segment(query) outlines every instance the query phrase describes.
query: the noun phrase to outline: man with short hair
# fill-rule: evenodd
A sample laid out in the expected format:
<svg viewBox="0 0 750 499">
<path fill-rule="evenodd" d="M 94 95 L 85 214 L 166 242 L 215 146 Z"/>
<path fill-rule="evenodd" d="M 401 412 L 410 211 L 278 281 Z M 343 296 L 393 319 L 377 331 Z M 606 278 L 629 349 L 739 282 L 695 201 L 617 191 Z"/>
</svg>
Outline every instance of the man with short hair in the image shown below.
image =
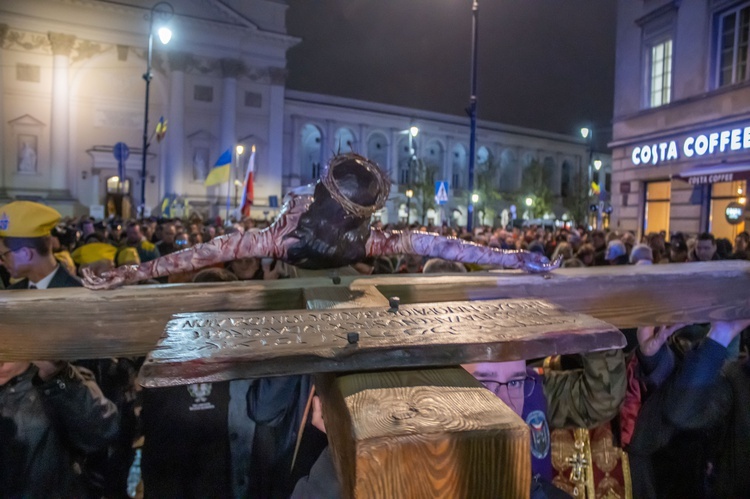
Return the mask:
<svg viewBox="0 0 750 499">
<path fill-rule="evenodd" d="M 626 391 L 626 373 L 623 352 L 619 349 L 580 355 L 581 367 L 577 369 L 528 369 L 524 360 L 501 362 L 488 362 L 464 365 L 465 369 L 504 402 L 529 425 L 531 436 L 532 468 L 533 477 L 531 498 L 567 497 L 555 486 L 564 484 L 553 478 L 551 434 L 556 428 L 591 428 L 611 420 L 617 415 Z"/>
<path fill-rule="evenodd" d="M 161 241 L 158 242 L 156 246 L 161 256 L 176 252 L 183 248 L 178 247 L 175 243 L 175 237 L 177 234 L 177 230 L 174 224 L 170 223 L 167 223 L 162 226 L 161 235 Z"/>
<path fill-rule="evenodd" d="M 144 263 L 158 258 L 160 255 L 159 251 L 155 245 L 145 239 L 141 231 L 141 227 L 136 223 L 132 222 L 127 226 L 126 235 L 125 246 L 135 248 L 137 251 L 141 262 Z"/>
<path fill-rule="evenodd" d="M 0 264 L 6 268 L 12 279 L 18 280 L 8 289 L 45 289 L 49 287 L 76 287 L 82 285 L 59 265 L 52 252 L 51 232 L 62 216 L 54 209 L 38 203 L 26 201 L 15 201 L 0 208 Z"/>
<path fill-rule="evenodd" d="M 718 260 L 720 259 L 717 253 L 717 248 L 714 235 L 706 232 L 707 233 L 702 233 L 698 236 L 691 260 L 692 261 L 707 261 Z"/>
</svg>

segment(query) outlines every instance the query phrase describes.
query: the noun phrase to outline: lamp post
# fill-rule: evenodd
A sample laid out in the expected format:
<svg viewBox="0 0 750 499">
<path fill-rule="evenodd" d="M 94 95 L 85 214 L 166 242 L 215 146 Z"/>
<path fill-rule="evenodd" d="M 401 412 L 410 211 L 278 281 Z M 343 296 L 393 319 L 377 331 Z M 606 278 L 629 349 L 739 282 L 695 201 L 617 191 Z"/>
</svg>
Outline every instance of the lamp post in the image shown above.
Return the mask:
<svg viewBox="0 0 750 499">
<path fill-rule="evenodd" d="M 478 21 L 479 9 L 478 0 L 472 0 L 472 40 L 471 63 L 471 89 L 469 106 L 467 110 L 470 118 L 470 139 L 469 156 L 468 179 L 468 192 L 472 193 L 474 186 L 474 174 L 476 139 L 476 119 L 477 97 L 477 77 L 478 33 Z M 474 201 L 471 199 L 468 205 L 467 222 L 467 231 L 471 234 L 472 228 L 474 205 Z"/>
<path fill-rule="evenodd" d="M 139 218 L 143 218 L 145 207 L 145 193 L 147 152 L 149 145 L 148 129 L 149 111 L 150 82 L 152 78 L 152 57 L 153 47 L 154 19 L 156 15 L 160 15 L 162 23 L 166 23 L 174 15 L 174 8 L 167 2 L 158 2 L 150 9 L 149 20 L 149 28 L 147 58 L 147 67 L 146 71 L 143 75 L 146 85 L 142 151 L 141 180 L 141 196 L 139 208 Z M 158 34 L 161 43 L 166 45 L 171 39 L 172 34 L 170 29 L 164 25 L 159 27 Z"/>
<path fill-rule="evenodd" d="M 471 196 L 471 200 L 472 206 L 478 203 L 479 201 L 479 195 L 476 193 L 472 193 Z M 481 221 L 480 224 L 481 226 Z"/>
<path fill-rule="evenodd" d="M 405 193 L 405 194 L 407 198 L 407 228 L 410 224 L 410 206 L 411 200 L 414 194 L 412 189 L 407 189 Z"/>
</svg>

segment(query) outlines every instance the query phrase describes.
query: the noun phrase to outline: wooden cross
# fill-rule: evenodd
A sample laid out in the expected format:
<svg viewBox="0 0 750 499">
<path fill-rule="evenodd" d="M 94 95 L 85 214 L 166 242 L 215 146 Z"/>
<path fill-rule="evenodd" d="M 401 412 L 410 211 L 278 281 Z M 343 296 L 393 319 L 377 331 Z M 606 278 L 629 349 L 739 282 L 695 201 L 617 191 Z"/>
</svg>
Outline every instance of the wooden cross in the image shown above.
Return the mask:
<svg viewBox="0 0 750 499">
<path fill-rule="evenodd" d="M 623 337 L 612 328 L 750 318 L 750 261 L 705 263 L 559 270 L 546 277 L 512 272 L 439 276 L 342 277 L 338 284 L 327 278 L 173 286 L 136 286 L 108 292 L 93 292 L 83 289 L 0 292 L 0 361 L 86 358 L 142 355 L 153 350 L 142 374 L 145 384 L 165 384 L 258 375 L 316 372 L 337 471 L 346 497 L 528 497 L 531 476 L 528 426 L 456 364 L 479 360 L 498 361 L 623 346 Z M 277 331 L 263 330 L 255 337 L 259 320 L 275 318 Z M 397 296 L 405 317 L 394 315 L 389 298 Z M 172 317 L 161 346 L 153 348 Z M 574 472 L 586 464 L 574 456 Z M 426 322 L 404 322 L 413 315 Z M 449 327 L 464 322 L 463 330 Z"/>
</svg>

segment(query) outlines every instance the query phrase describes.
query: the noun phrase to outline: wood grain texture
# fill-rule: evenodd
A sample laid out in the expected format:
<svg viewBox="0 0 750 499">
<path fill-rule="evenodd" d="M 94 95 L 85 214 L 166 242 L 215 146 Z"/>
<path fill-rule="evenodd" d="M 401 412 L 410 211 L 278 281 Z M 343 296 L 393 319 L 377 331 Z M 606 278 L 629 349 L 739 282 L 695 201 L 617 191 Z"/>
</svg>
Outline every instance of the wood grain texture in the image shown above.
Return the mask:
<svg viewBox="0 0 750 499">
<path fill-rule="evenodd" d="M 621 266 L 559 269 L 545 276 L 508 271 L 437 276 L 377 276 L 357 279 L 350 284 L 353 289 L 360 285 L 375 286 L 387 297 L 399 295 L 402 303 L 416 303 L 459 300 L 477 300 L 507 298 L 543 298 L 559 305 L 568 310 L 592 316 L 621 328 L 750 318 L 750 262 L 735 260 L 642 266 Z"/>
<path fill-rule="evenodd" d="M 402 304 L 504 298 L 544 298 L 569 310 L 593 316 L 621 328 L 637 326 L 750 318 L 750 261 L 722 261 L 716 262 L 555 270 L 548 278 L 511 271 L 443 276 L 400 275 L 363 277 L 341 276 L 341 284 L 335 286 L 330 278 L 309 278 L 262 281 L 151 286 L 133 286 L 111 291 L 92 291 L 78 288 L 0 291 L 0 361 L 39 359 L 67 359 L 145 355 L 153 348 L 173 313 L 304 309 L 303 289 L 332 287 L 337 294 L 343 287 L 356 291 L 374 286 L 386 297 L 400 296 Z"/>
<path fill-rule="evenodd" d="M 528 498 L 531 479 L 529 437 L 527 425 L 498 398 L 484 388 L 462 368 L 452 368 L 318 376 L 315 381 L 321 396 L 329 439 L 345 498 L 418 498 Z"/>
<path fill-rule="evenodd" d="M 593 318 L 569 312 L 543 300 L 524 299 L 403 305 L 395 311 L 385 307 L 329 308 L 325 310 L 292 310 L 281 312 L 180 314 L 168 323 L 165 336 L 148 356 L 141 372 L 141 382 L 148 387 L 153 387 L 253 377 L 326 372 L 363 371 L 408 367 L 455 365 L 461 363 L 539 358 L 551 355 L 620 348 L 625 345 L 625 338 L 615 327 Z M 364 296 L 360 304 L 382 301 L 383 297 Z"/>
</svg>

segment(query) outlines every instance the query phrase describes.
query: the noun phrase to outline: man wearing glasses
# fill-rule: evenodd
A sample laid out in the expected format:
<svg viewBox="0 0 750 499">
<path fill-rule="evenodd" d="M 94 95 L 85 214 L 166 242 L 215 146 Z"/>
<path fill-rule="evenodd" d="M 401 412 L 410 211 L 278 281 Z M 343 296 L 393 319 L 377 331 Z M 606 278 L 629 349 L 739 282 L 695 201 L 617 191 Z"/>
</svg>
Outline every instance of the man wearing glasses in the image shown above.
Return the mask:
<svg viewBox="0 0 750 499">
<path fill-rule="evenodd" d="M 77 287 L 82 285 L 59 265 L 52 251 L 51 231 L 61 219 L 61 215 L 54 209 L 38 203 L 26 201 L 16 201 L 0 207 L 0 264 L 6 268 L 12 279 L 21 279 L 9 287 L 9 289 L 45 289 L 49 287 Z"/>
<path fill-rule="evenodd" d="M 551 431 L 557 428 L 591 428 L 613 419 L 617 414 L 626 391 L 626 371 L 622 350 L 611 350 L 604 352 L 592 352 L 580 356 L 580 367 L 564 370 L 527 368 L 525 361 L 493 362 L 463 365 L 463 367 L 504 402 L 530 426 L 532 463 L 532 498 L 570 497 L 552 485 L 553 477 Z"/>
</svg>

